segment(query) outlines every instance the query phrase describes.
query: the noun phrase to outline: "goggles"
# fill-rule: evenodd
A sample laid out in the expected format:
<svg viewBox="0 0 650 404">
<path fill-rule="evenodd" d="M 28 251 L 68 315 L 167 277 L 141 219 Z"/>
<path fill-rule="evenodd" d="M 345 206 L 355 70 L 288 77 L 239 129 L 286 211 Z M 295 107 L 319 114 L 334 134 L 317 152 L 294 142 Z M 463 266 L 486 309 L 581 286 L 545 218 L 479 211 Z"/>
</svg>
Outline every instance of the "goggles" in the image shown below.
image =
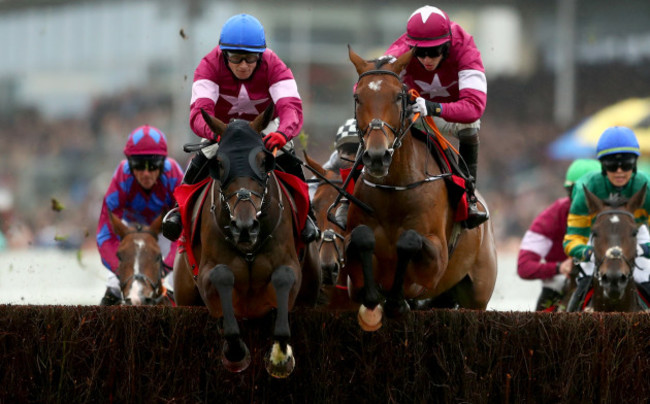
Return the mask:
<svg viewBox="0 0 650 404">
<path fill-rule="evenodd" d="M 142 171 L 146 170 L 152 172 L 150 171 L 162 170 L 164 163 L 165 159 L 164 158 L 130 158 L 128 161 L 130 167 L 132 171 Z"/>
<path fill-rule="evenodd" d="M 603 159 L 601 162 L 602 166 L 606 171 L 611 172 L 616 172 L 620 167 L 624 171 L 630 171 L 634 169 L 636 165 L 636 158 L 627 158 L 625 159 Z"/>
<path fill-rule="evenodd" d="M 415 56 L 419 58 L 423 58 L 427 57 L 434 58 L 441 56 L 443 49 L 444 43 L 443 45 L 437 46 L 436 47 L 416 48 L 415 55 Z"/>
<path fill-rule="evenodd" d="M 226 57 L 229 62 L 238 65 L 244 61 L 248 64 L 253 64 L 258 61 L 260 57 L 260 53 L 238 53 L 226 52 Z"/>
</svg>

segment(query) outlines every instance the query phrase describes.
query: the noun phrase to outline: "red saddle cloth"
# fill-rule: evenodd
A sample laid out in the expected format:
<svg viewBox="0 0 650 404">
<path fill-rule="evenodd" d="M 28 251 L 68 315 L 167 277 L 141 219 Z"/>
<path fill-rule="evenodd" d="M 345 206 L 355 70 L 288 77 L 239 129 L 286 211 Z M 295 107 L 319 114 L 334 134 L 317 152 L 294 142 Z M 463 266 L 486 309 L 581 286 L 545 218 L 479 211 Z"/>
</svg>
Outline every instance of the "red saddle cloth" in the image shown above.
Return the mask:
<svg viewBox="0 0 650 404">
<path fill-rule="evenodd" d="M 208 193 L 206 193 L 201 201 L 196 201 L 202 189 L 206 186 L 210 186 L 213 180 L 209 177 L 195 184 L 181 184 L 175 189 L 174 194 L 176 200 L 179 206 L 183 226 L 183 230 L 181 242 L 181 252 L 185 252 L 189 263 L 195 275 L 198 275 L 198 266 L 192 248 L 193 243 L 199 224 L 199 220 L 192 224 L 192 213 L 195 202 L 202 205 L 207 197 Z M 279 181 L 282 191 L 287 199 L 293 199 L 294 203 L 284 204 L 292 209 L 296 247 L 298 251 L 304 247 L 304 243 L 299 235 L 304 227 L 307 218 L 309 207 L 309 196 L 307 184 L 297 177 L 293 175 L 279 171 L 274 171 Z"/>
</svg>

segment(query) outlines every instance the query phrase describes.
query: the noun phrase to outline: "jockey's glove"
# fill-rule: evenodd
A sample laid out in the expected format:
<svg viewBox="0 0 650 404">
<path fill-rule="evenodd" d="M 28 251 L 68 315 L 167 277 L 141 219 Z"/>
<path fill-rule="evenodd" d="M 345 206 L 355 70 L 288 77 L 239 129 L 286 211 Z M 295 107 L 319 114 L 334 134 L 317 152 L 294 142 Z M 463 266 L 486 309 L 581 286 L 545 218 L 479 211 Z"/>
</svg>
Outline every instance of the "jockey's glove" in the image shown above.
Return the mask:
<svg viewBox="0 0 650 404">
<path fill-rule="evenodd" d="M 649 243 L 643 243 L 637 245 L 637 256 L 641 256 L 645 258 L 650 258 L 650 247 Z"/>
<path fill-rule="evenodd" d="M 417 97 L 414 102 L 410 109 L 412 113 L 419 113 L 423 116 L 440 116 L 442 112 L 442 104 L 438 103 L 427 100 L 421 97 Z"/>
<path fill-rule="evenodd" d="M 588 246 L 583 250 L 581 260 L 583 262 L 589 262 L 593 254 L 593 248 L 592 246 Z"/>
<path fill-rule="evenodd" d="M 281 149 L 287 143 L 288 139 L 286 135 L 281 132 L 272 132 L 263 138 L 265 147 L 270 151 L 272 151 L 275 149 Z"/>
</svg>

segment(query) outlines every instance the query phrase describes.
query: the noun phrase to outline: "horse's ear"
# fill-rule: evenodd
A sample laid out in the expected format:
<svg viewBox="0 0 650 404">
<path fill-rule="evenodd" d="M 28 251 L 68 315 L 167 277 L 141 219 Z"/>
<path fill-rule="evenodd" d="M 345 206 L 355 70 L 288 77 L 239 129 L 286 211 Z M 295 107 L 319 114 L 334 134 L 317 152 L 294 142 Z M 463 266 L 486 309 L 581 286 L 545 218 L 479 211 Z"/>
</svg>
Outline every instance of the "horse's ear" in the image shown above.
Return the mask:
<svg viewBox="0 0 650 404">
<path fill-rule="evenodd" d="M 266 128 L 271 121 L 273 116 L 274 110 L 274 105 L 272 102 L 265 110 L 265 111 L 256 117 L 250 124 L 251 128 L 258 133 L 262 132 L 262 130 Z"/>
<path fill-rule="evenodd" d="M 644 184 L 642 188 L 629 199 L 626 205 L 628 210 L 633 213 L 637 210 L 641 208 L 644 204 L 646 198 L 647 184 Z"/>
<path fill-rule="evenodd" d="M 163 217 L 161 213 L 149 226 L 149 230 L 156 234 L 160 234 Z"/>
<path fill-rule="evenodd" d="M 327 171 L 307 154 L 306 150 L 303 150 L 304 157 L 306 161 L 307 165 L 308 165 L 320 173 L 321 175 L 326 176 Z"/>
<path fill-rule="evenodd" d="M 410 62 L 413 56 L 416 49 L 415 47 L 409 51 L 400 56 L 393 64 L 391 64 L 393 72 L 400 74 L 404 69 Z"/>
<path fill-rule="evenodd" d="M 111 224 L 114 232 L 121 238 L 123 238 L 126 233 L 127 233 L 129 229 L 128 226 L 123 223 L 120 218 L 111 212 L 109 210 L 109 215 Z"/>
<path fill-rule="evenodd" d="M 590 214 L 596 213 L 603 209 L 604 205 L 603 201 L 594 194 L 587 189 L 586 185 L 583 184 L 583 188 L 585 195 L 586 203 Z"/>
<path fill-rule="evenodd" d="M 368 62 L 366 61 L 353 51 L 350 45 L 348 44 L 349 55 L 350 61 L 354 64 L 358 74 L 360 75 L 366 71 L 368 70 Z"/>
<path fill-rule="evenodd" d="M 227 125 L 223 122 L 217 118 L 210 115 L 201 107 L 201 113 L 203 118 L 215 135 L 215 139 L 221 135 L 225 132 Z"/>
</svg>

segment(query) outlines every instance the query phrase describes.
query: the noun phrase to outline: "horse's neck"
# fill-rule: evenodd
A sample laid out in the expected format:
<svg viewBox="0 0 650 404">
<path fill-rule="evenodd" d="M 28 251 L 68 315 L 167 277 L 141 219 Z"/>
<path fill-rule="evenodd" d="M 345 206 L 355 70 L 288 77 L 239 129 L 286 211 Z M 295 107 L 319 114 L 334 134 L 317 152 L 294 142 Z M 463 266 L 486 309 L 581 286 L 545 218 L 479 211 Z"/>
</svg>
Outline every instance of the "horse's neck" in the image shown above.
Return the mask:
<svg viewBox="0 0 650 404">
<path fill-rule="evenodd" d="M 418 141 L 409 133 L 402 138 L 402 145 L 394 151 L 393 157 L 388 175 L 384 177 L 386 183 L 390 183 L 403 185 L 407 182 L 414 182 L 425 178 L 430 175 L 436 175 L 441 173 L 440 169 L 437 164 L 433 156 L 425 143 Z"/>
</svg>

